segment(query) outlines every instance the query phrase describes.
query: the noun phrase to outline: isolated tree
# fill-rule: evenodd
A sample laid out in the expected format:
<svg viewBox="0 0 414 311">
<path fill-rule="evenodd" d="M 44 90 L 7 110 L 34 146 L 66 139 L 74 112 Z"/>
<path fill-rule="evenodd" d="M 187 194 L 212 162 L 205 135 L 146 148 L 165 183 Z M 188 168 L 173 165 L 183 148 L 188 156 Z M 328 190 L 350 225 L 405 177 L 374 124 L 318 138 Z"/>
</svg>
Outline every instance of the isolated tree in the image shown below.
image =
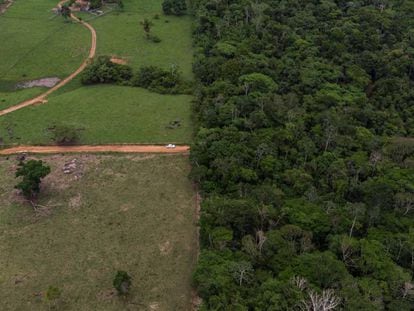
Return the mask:
<svg viewBox="0 0 414 311">
<path fill-rule="evenodd" d="M 149 19 L 145 18 L 140 24 L 142 25 L 143 29 L 146 34 L 147 39 L 151 38 L 150 37 L 151 28 L 153 25 L 153 24 Z"/>
<path fill-rule="evenodd" d="M 51 172 L 50 167 L 46 165 L 40 160 L 30 160 L 25 163 L 23 162 L 19 163 L 19 167 L 16 172 L 16 177 L 22 177 L 22 181 L 17 184 L 14 188 L 21 190 L 23 194 L 27 199 L 31 201 L 35 199 L 40 190 L 40 184 L 42 179 L 47 176 Z"/>
<path fill-rule="evenodd" d="M 129 293 L 132 282 L 132 278 L 127 272 L 123 271 L 117 271 L 117 272 L 113 281 L 113 285 L 114 287 L 117 291 L 119 296 L 125 296 Z"/>
</svg>

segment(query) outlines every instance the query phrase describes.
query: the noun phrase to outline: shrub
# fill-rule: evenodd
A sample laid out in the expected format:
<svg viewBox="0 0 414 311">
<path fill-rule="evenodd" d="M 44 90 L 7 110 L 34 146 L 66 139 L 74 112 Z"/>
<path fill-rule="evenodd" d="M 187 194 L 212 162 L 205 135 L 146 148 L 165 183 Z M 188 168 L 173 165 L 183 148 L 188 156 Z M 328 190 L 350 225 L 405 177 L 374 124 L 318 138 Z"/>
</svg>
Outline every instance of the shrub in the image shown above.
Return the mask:
<svg viewBox="0 0 414 311">
<path fill-rule="evenodd" d="M 114 83 L 125 84 L 133 77 L 132 68 L 126 65 L 112 63 L 109 56 L 100 56 L 92 63 L 85 69 L 82 75 L 81 80 L 83 84 L 109 83 Z"/>
<path fill-rule="evenodd" d="M 158 36 L 151 34 L 149 34 L 147 38 L 149 40 L 155 43 L 157 43 L 161 42 L 161 40 Z"/>
<path fill-rule="evenodd" d="M 178 70 L 175 66 L 169 71 L 164 70 L 155 66 L 146 66 L 140 68 L 133 81 L 133 85 L 140 87 L 146 88 L 155 92 L 162 93 L 175 94 L 180 92 L 180 87 L 183 83 Z"/>
<path fill-rule="evenodd" d="M 113 281 L 113 285 L 116 290 L 117 290 L 118 294 L 124 296 L 128 294 L 131 286 L 132 280 L 131 276 L 129 276 L 127 272 L 123 271 L 117 271 L 117 272 Z"/>
<path fill-rule="evenodd" d="M 30 160 L 26 163 L 20 162 L 19 167 L 16 172 L 15 177 L 22 177 L 22 181 L 17 184 L 14 188 L 21 190 L 23 194 L 27 199 L 32 200 L 40 191 L 40 186 L 41 180 L 49 174 L 51 170 L 49 166 L 43 164 L 43 161 Z"/>
<path fill-rule="evenodd" d="M 60 124 L 62 125 L 55 125 L 55 126 L 51 128 L 52 135 L 52 139 L 56 144 L 61 145 L 67 145 L 72 144 L 78 141 L 80 137 L 79 138 L 79 133 L 76 128 L 73 127 L 68 125 L 64 125 Z"/>
</svg>

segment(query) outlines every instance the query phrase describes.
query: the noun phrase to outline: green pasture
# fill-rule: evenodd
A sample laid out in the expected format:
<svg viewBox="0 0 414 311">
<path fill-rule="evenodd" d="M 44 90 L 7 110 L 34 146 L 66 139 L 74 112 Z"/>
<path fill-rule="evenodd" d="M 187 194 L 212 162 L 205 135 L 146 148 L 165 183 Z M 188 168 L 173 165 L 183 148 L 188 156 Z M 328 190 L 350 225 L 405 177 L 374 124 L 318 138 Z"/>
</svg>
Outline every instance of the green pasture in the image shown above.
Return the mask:
<svg viewBox="0 0 414 311">
<path fill-rule="evenodd" d="M 65 92 L 57 96 L 52 96 L 46 104 L 28 107 L 4 116 L 0 118 L 0 136 L 5 144 L 51 144 L 49 133 L 47 129 L 56 124 L 67 124 L 79 129 L 81 139 L 78 143 L 87 144 L 133 143 L 187 143 L 191 141 L 192 130 L 190 109 L 192 97 L 185 95 L 161 95 L 139 88 L 105 85 L 89 86 Z M 173 129 L 168 128 L 170 121 L 181 120 L 181 126 Z"/>
<path fill-rule="evenodd" d="M 16 182 L 14 172 L 17 163 L 14 157 L 0 159 L 0 271 L 0 289 L 1 311 L 60 310 L 190 310 L 191 294 L 191 275 L 197 252 L 194 197 L 192 186 L 187 177 L 189 170 L 188 158 L 181 156 L 128 155 L 122 156 L 90 155 L 55 156 L 39 157 L 52 167 L 52 172 L 43 182 L 36 213 L 28 203 L 23 202 L 13 187 Z M 130 296 L 126 299 L 118 297 L 113 290 L 112 282 L 117 270 L 125 270 L 133 277 Z M 55 303 L 49 303 L 45 298 L 45 293 L 50 285 L 61 289 L 61 296 Z M 62 169 L 65 163 L 76 158 L 78 163 L 75 173 L 67 175 L 63 174 Z"/>
</svg>

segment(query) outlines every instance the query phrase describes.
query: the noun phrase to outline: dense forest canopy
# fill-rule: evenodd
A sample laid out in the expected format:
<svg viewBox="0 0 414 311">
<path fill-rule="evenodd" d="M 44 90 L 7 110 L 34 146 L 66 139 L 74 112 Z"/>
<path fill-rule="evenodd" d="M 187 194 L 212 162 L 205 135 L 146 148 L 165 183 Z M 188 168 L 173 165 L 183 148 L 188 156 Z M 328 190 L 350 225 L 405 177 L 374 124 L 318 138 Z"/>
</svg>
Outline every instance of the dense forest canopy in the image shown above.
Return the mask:
<svg viewBox="0 0 414 311">
<path fill-rule="evenodd" d="M 340 310 L 414 310 L 414 62 L 414 0 L 368 0 L 364 1 L 320 0 L 191 0 L 197 22 L 194 34 L 197 51 L 194 71 L 200 85 L 195 106 L 199 128 L 192 150 L 193 177 L 199 184 L 204 198 L 200 222 L 202 251 L 194 279 L 205 310 L 327 310 L 331 307 Z"/>
</svg>

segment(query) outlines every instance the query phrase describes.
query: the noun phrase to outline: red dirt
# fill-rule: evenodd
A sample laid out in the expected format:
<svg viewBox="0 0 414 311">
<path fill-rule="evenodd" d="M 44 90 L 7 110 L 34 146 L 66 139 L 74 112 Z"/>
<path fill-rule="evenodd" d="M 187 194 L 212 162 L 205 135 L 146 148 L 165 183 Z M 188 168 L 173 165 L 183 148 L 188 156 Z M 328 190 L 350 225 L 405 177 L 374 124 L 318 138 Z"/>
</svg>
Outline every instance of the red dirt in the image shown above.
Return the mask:
<svg viewBox="0 0 414 311">
<path fill-rule="evenodd" d="M 43 154 L 66 153 L 99 153 L 103 152 L 126 153 L 151 153 L 174 154 L 188 154 L 190 150 L 190 147 L 185 145 L 169 149 L 162 145 L 95 145 L 97 146 L 89 145 L 81 145 L 79 146 L 19 146 L 0 150 L 0 155 L 9 155 L 21 153 L 36 153 Z"/>
<path fill-rule="evenodd" d="M 29 106 L 41 103 L 47 102 L 46 97 L 48 96 L 68 83 L 81 73 L 89 63 L 91 59 L 93 59 L 96 53 L 96 46 L 97 38 L 95 29 L 88 23 L 78 19 L 75 15 L 71 14 L 71 18 L 75 21 L 80 23 L 91 31 L 91 46 L 88 58 L 84 60 L 80 67 L 77 70 L 44 93 L 32 99 L 23 102 L 16 105 L 0 111 L 0 116 L 2 116 L 23 108 Z M 58 8 L 67 1 L 65 0 L 58 3 Z"/>
<path fill-rule="evenodd" d="M 113 63 L 123 65 L 127 64 L 127 60 L 125 60 L 125 59 L 113 56 L 112 56 L 110 60 Z"/>
</svg>

